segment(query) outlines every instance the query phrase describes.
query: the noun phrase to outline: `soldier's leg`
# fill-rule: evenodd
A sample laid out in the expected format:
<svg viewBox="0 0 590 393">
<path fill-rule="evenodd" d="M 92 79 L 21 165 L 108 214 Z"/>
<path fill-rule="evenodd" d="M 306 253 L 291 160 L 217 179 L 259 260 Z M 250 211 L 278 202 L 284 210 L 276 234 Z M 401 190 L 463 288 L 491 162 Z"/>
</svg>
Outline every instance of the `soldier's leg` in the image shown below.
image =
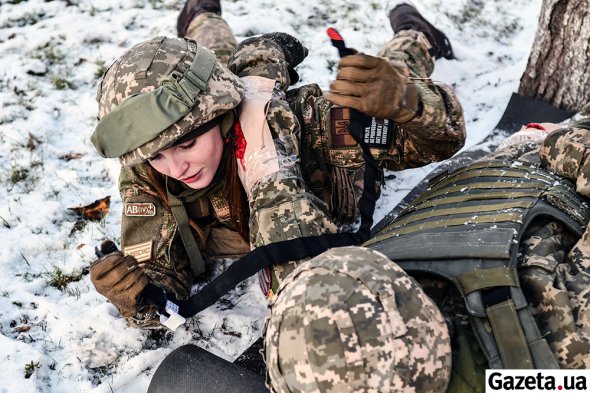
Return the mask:
<svg viewBox="0 0 590 393">
<path fill-rule="evenodd" d="M 434 67 L 434 58 L 444 57 L 450 59 L 454 58 L 452 47 L 446 35 L 429 23 L 413 6 L 404 3 L 394 7 L 388 14 L 392 28 L 395 34 L 393 39 L 386 43 L 377 55 L 384 57 L 397 64 L 406 66 L 416 76 L 424 78 L 429 77 Z"/>
<path fill-rule="evenodd" d="M 233 31 L 221 15 L 221 8 L 219 0 L 188 0 L 179 16 L 177 28 L 179 36 L 185 36 L 193 39 L 213 51 L 221 62 L 225 64 L 237 44 Z"/>
</svg>

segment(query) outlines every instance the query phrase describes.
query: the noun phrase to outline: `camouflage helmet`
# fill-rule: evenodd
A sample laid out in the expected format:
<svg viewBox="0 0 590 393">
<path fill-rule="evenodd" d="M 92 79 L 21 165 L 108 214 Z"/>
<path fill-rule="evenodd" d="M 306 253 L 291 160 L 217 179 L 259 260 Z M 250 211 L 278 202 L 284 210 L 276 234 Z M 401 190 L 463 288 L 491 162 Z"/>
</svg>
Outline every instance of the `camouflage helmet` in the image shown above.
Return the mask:
<svg viewBox="0 0 590 393">
<path fill-rule="evenodd" d="M 244 89 L 241 80 L 215 59 L 214 54 L 190 39 L 157 37 L 134 46 L 124 53 L 107 71 L 98 87 L 97 98 L 99 105 L 99 123 L 91 139 L 102 157 L 119 157 L 122 165 L 133 165 L 146 160 L 172 145 L 181 137 L 238 106 L 242 99 Z"/>
<path fill-rule="evenodd" d="M 448 330 L 442 315 L 431 299 L 427 297 L 419 285 L 398 266 L 381 253 L 361 247 L 342 247 L 332 249 L 300 265 L 282 282 L 277 295 L 271 302 L 271 312 L 267 321 L 265 341 L 265 356 L 271 388 L 274 392 L 444 392 L 450 379 L 451 361 L 451 350 Z"/>
</svg>

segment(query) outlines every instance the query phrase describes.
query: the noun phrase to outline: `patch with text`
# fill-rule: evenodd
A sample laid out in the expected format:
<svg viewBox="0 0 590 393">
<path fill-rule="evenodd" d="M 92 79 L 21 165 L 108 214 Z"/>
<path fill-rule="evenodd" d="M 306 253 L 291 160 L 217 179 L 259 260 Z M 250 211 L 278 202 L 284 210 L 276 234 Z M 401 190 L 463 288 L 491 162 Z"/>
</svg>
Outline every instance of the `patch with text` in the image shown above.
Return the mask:
<svg viewBox="0 0 590 393">
<path fill-rule="evenodd" d="M 353 121 L 350 108 L 334 107 L 331 110 L 331 120 L 332 142 L 333 147 L 339 148 L 356 146 L 356 142 L 350 134 L 350 128 L 352 124 L 359 124 L 362 130 L 361 132 L 362 138 L 367 147 L 374 148 L 390 148 L 394 131 L 397 126 L 392 120 L 386 119 L 379 119 L 360 113 L 355 116 Z"/>
<path fill-rule="evenodd" d="M 124 248 L 124 256 L 133 256 L 139 262 L 143 262 L 151 260 L 152 248 L 152 240 L 146 242 L 134 245 L 128 246 Z"/>
<path fill-rule="evenodd" d="M 130 217 L 151 217 L 156 215 L 156 206 L 152 203 L 124 203 L 124 212 L 125 216 Z"/>
</svg>

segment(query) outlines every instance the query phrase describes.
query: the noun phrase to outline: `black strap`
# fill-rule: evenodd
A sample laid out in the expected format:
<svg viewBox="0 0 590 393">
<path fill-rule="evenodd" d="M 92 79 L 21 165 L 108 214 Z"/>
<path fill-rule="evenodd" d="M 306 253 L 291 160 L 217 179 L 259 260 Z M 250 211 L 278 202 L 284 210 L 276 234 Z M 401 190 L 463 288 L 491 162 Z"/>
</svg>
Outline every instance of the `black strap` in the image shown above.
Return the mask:
<svg viewBox="0 0 590 393">
<path fill-rule="evenodd" d="M 369 149 L 363 141 L 364 128 L 362 124 L 363 114 L 351 109 L 351 120 L 350 133 L 361 147 L 366 164 L 363 182 L 364 188 L 359 204 L 361 223 L 359 229 L 354 233 L 326 234 L 318 236 L 298 238 L 262 246 L 257 248 L 235 262 L 200 291 L 186 300 L 178 300 L 171 294 L 152 284 L 148 284 L 142 293 L 142 297 L 159 308 L 160 312 L 165 313 L 166 303 L 170 301 L 179 307 L 178 314 L 185 318 L 191 317 L 212 305 L 225 294 L 244 280 L 266 267 L 273 265 L 315 256 L 331 248 L 362 244 L 369 238 L 377 196 L 378 182 L 381 177 L 379 168 Z"/>
<path fill-rule="evenodd" d="M 488 308 L 511 299 L 510 287 L 506 286 L 499 286 L 490 288 L 481 291 L 481 296 L 484 307 Z"/>
</svg>

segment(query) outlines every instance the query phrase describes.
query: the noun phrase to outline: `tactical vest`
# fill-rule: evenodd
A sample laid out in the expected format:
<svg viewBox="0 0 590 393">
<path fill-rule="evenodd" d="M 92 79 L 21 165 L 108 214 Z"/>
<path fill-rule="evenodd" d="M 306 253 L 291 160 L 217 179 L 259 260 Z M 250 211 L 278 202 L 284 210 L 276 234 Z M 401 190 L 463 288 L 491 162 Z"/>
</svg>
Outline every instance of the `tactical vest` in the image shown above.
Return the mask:
<svg viewBox="0 0 590 393">
<path fill-rule="evenodd" d="M 385 254 L 407 271 L 433 274 L 452 281 L 461 293 L 475 333 L 491 368 L 560 368 L 546 341 L 540 334 L 520 286 L 516 267 L 519 244 L 522 234 L 535 218 L 546 216 L 563 223 L 568 229 L 581 236 L 590 218 L 590 209 L 584 198 L 577 194 L 572 184 L 532 163 L 517 161 L 488 160 L 476 162 L 436 181 L 422 196 L 417 199 L 394 221 L 379 232 L 365 245 Z"/>
</svg>

